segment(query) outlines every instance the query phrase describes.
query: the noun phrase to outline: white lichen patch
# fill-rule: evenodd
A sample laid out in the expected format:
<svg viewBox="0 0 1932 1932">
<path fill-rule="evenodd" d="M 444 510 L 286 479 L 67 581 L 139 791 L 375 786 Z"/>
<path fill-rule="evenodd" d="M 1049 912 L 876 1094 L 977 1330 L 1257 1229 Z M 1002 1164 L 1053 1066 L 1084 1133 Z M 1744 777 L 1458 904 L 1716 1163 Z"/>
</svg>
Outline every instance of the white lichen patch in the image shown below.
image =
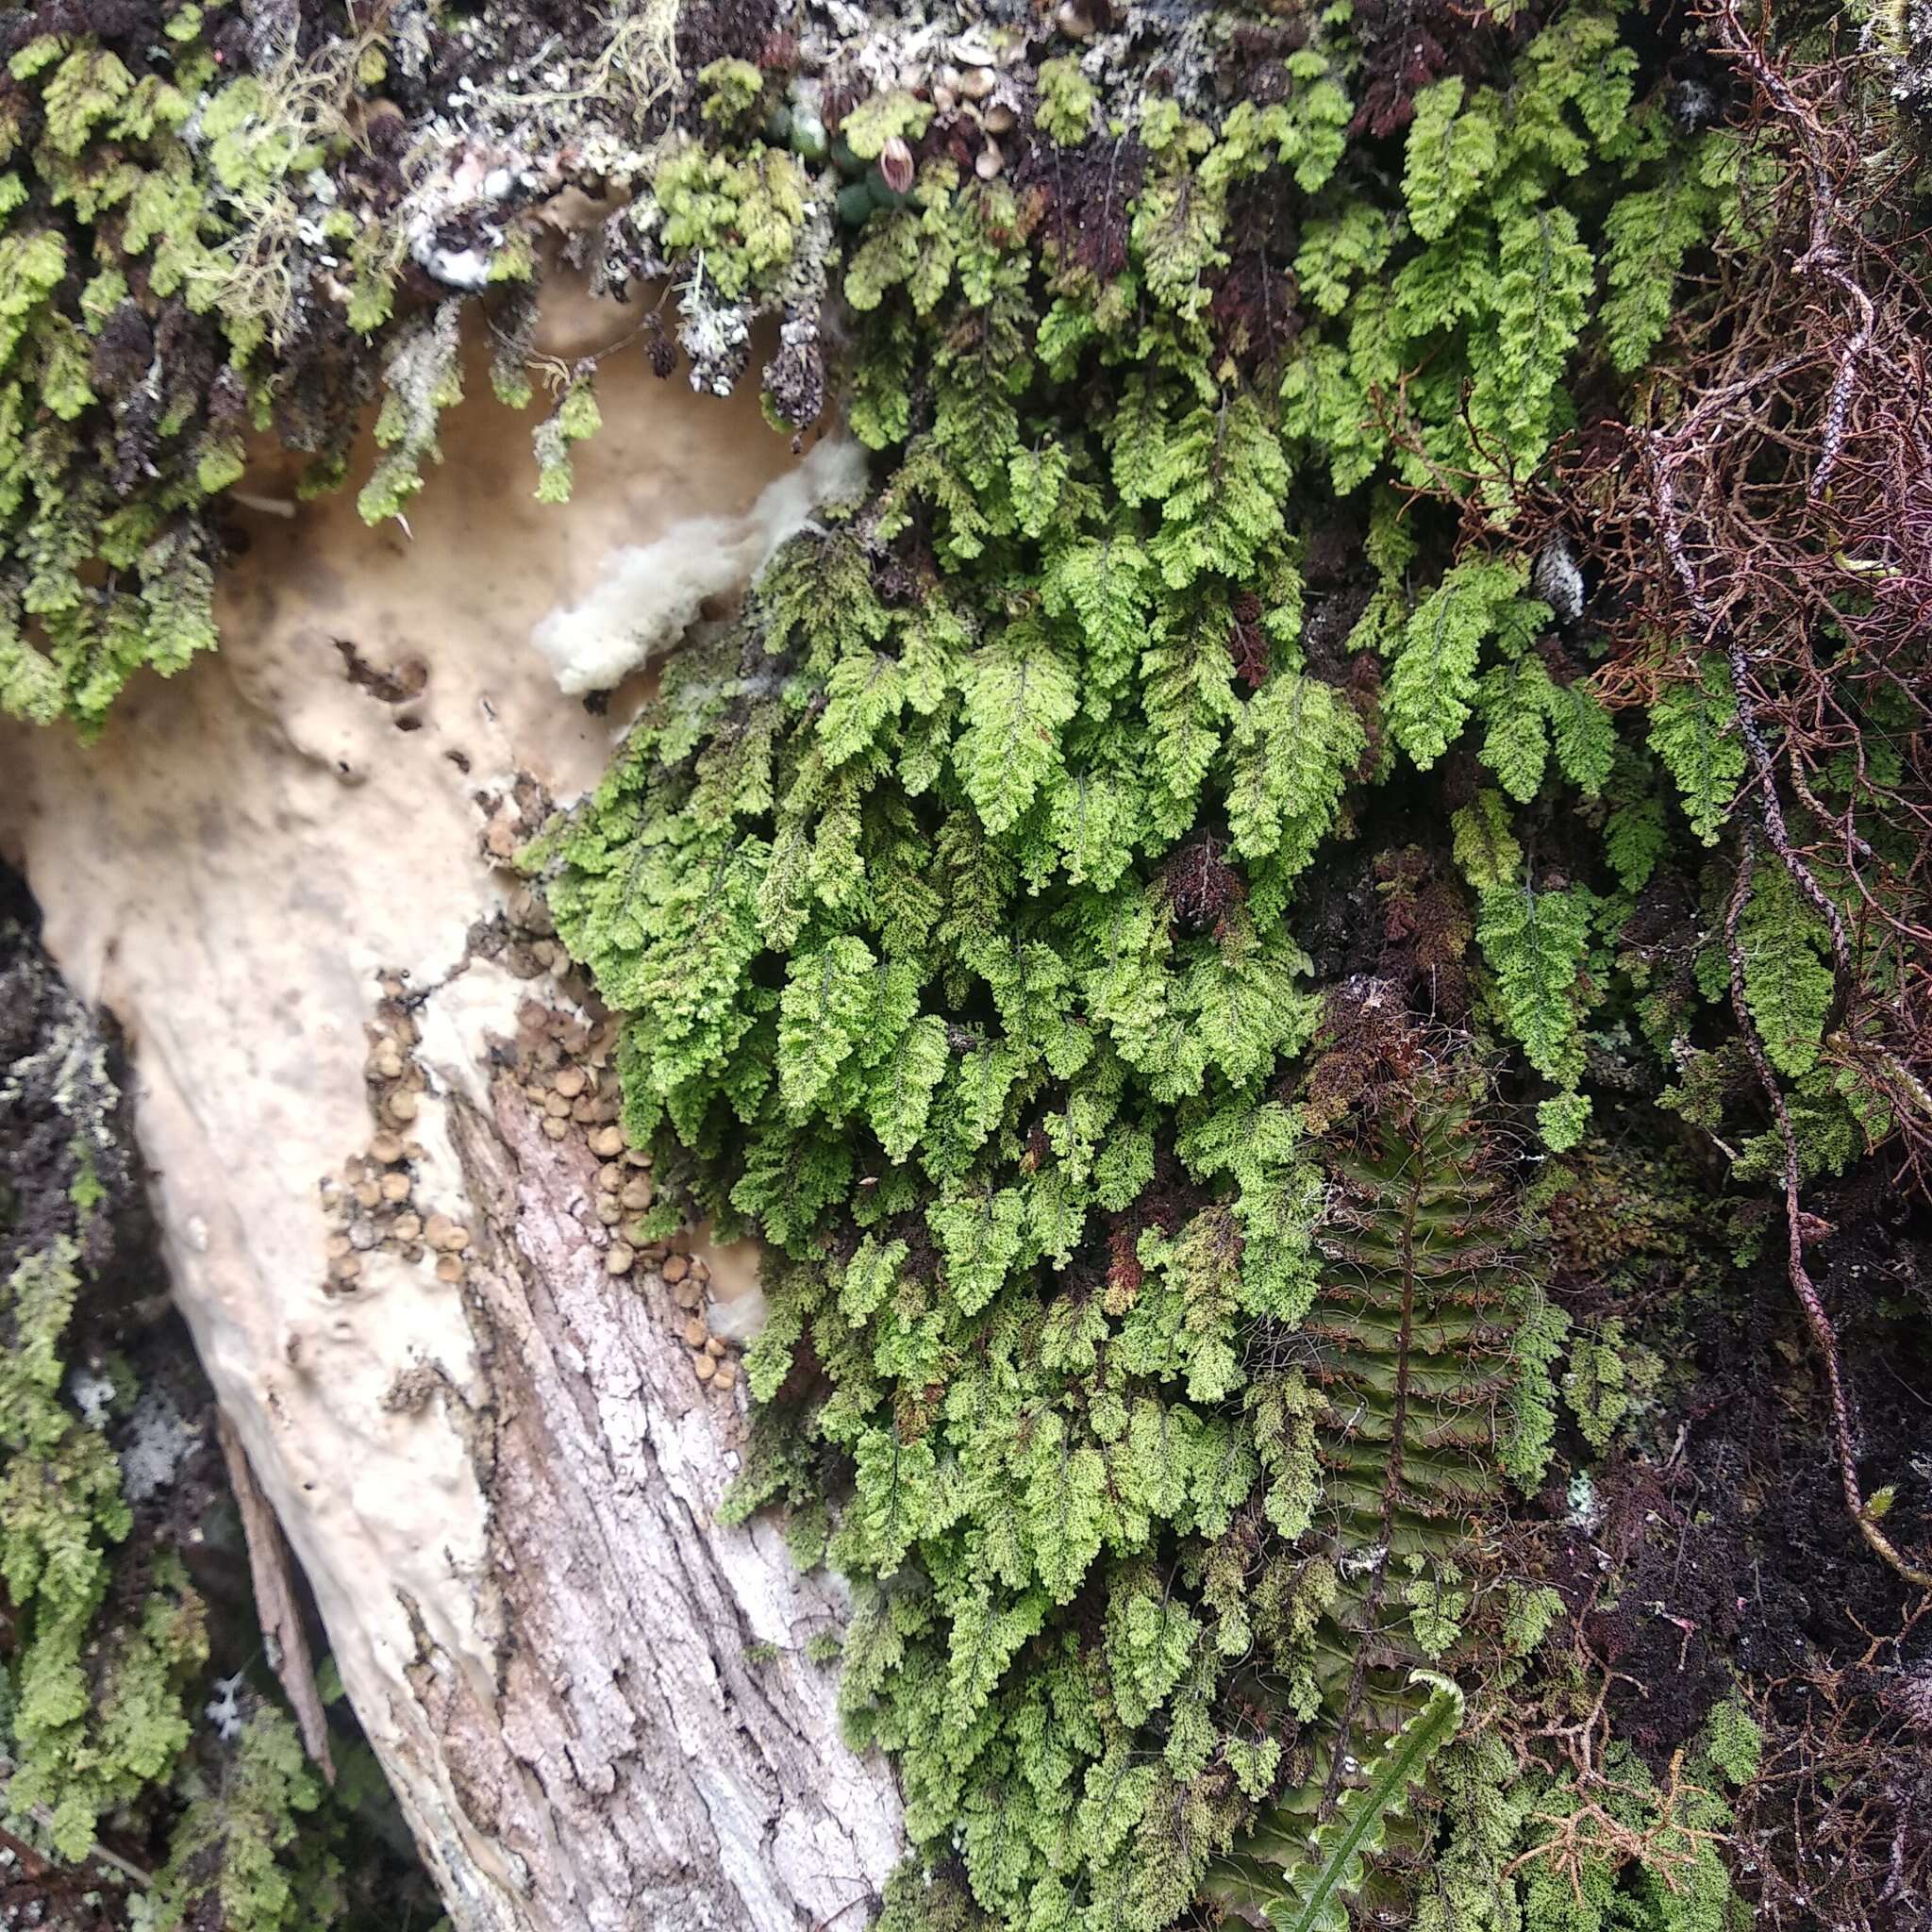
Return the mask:
<svg viewBox="0 0 1932 1932">
<path fill-rule="evenodd" d="M 117 1390 L 113 1377 L 89 1365 L 78 1365 L 69 1373 L 67 1391 L 88 1426 L 99 1431 L 107 1426 Z"/>
<path fill-rule="evenodd" d="M 91 1146 L 97 1149 L 107 1145 L 107 1116 L 119 1097 L 119 1090 L 108 1072 L 106 1041 L 79 1000 L 64 988 L 58 995 L 67 1008 L 42 1051 L 16 1062 L 0 1074 L 0 1105 L 15 1104 L 30 1083 L 43 1081 L 57 1107 Z"/>
<path fill-rule="evenodd" d="M 1603 1506 L 1591 1474 L 1588 1470 L 1579 1472 L 1571 1478 L 1566 1491 L 1566 1523 L 1570 1527 L 1592 1534 L 1603 1520 Z"/>
<path fill-rule="evenodd" d="M 124 1491 L 129 1501 L 138 1505 L 173 1485 L 184 1464 L 202 1441 L 202 1428 L 188 1420 L 164 1387 L 151 1382 L 143 1386 L 137 1400 L 119 1455 Z"/>
</svg>

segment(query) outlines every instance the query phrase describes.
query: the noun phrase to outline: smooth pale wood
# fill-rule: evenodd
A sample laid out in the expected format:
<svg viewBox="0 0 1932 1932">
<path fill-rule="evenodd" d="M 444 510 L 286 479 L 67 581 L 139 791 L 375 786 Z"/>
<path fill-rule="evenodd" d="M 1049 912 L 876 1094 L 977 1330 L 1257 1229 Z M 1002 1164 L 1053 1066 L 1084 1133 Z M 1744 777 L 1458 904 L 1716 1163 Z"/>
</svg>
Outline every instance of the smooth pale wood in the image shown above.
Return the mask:
<svg viewBox="0 0 1932 1932">
<path fill-rule="evenodd" d="M 97 747 L 0 722 L 0 846 L 25 872 L 44 913 L 44 940 L 73 987 L 123 1023 L 169 1276 L 218 1397 L 314 1591 L 342 1680 L 461 1932 L 625 1932 L 709 1926 L 754 1932 L 855 1924 L 899 1856 L 899 1802 L 889 1768 L 841 1741 L 831 1674 L 806 1665 L 803 1644 L 840 1623 L 841 1604 L 824 1580 L 799 1580 L 774 1527 L 722 1531 L 710 1516 L 740 1452 L 743 1393 L 702 1395 L 659 1281 L 607 1274 L 582 1141 L 550 1142 L 495 1081 L 529 985 L 473 949 L 511 883 L 490 857 L 510 801 L 529 786 L 561 801 L 597 781 L 637 693 L 620 691 L 602 714 L 558 693 L 530 633 L 597 583 L 621 547 L 673 537 L 687 519 L 743 516 L 792 453 L 760 424 L 751 391 L 724 404 L 656 380 L 635 345 L 599 374 L 605 430 L 576 451 L 577 497 L 565 511 L 534 504 L 528 423 L 482 400 L 458 408 L 408 528 L 365 529 L 349 496 L 237 512 L 252 544 L 223 578 L 221 651 L 172 680 L 136 679 Z M 363 1071 L 383 981 L 406 974 L 425 1085 L 411 1110 L 413 1208 L 460 1224 L 471 1240 L 459 1285 L 388 1252 L 364 1253 L 355 1292 L 332 1294 L 321 1187 L 368 1148 L 377 1124 Z M 583 354 L 635 325 L 588 304 L 558 318 L 558 353 Z M 348 675 L 350 657 L 420 693 L 384 702 Z M 290 498 L 292 467 L 267 465 L 247 485 L 261 504 Z"/>
</svg>

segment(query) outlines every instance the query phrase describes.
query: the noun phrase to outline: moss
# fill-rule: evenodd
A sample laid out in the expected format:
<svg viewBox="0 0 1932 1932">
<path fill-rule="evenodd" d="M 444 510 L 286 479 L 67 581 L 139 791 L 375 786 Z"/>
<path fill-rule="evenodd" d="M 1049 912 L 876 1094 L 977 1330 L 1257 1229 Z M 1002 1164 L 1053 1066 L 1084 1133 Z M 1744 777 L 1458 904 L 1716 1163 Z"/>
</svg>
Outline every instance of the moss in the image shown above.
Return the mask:
<svg viewBox="0 0 1932 1932">
<path fill-rule="evenodd" d="M 307 1761 L 293 1722 L 279 1710 L 264 1705 L 243 1723 L 224 1778 L 192 1795 L 146 1907 L 151 1932 L 173 1932 L 216 1924 L 225 1932 L 305 1932 L 339 1923 L 347 1904 L 331 1819 L 316 1820 L 325 1796 L 320 1776 Z"/>
<path fill-rule="evenodd" d="M 1606 1448 L 1638 1405 L 1656 1389 L 1664 1365 L 1648 1349 L 1626 1341 L 1623 1321 L 1613 1317 L 1594 1331 L 1572 1340 L 1562 1386 L 1565 1401 L 1588 1443 L 1598 1452 Z"/>
<path fill-rule="evenodd" d="M 130 1590 L 119 1554 L 135 1525 L 107 1428 L 125 1391 L 125 1369 L 103 1360 L 97 1394 L 84 1410 L 73 1398 L 81 1304 L 125 1265 L 139 1238 L 139 1196 L 105 1041 L 15 923 L 0 924 L 0 1171 L 8 1182 L 0 1225 L 0 1565 L 11 1615 L 0 1690 L 12 1812 L 39 1817 L 55 1851 L 73 1859 L 90 1850 L 102 1817 L 166 1783 L 191 1734 L 183 1696 L 208 1654 L 201 1607 L 177 1559 L 163 1553 Z"/>
<path fill-rule="evenodd" d="M 626 1010 L 626 1124 L 715 1223 L 765 1240 L 774 1320 L 746 1366 L 770 1417 L 736 1510 L 790 1495 L 858 1594 L 843 1676 L 854 1736 L 897 1754 L 936 1922 L 965 1894 L 994 1923 L 1165 1924 L 1239 1833 L 1293 1849 L 1414 1702 L 1383 1673 L 1440 1658 L 1487 1693 L 1567 1708 L 1579 1665 L 1555 1638 L 1564 1595 L 1501 1577 L 1452 1524 L 1505 1523 L 1504 1477 L 1532 1491 L 1559 1447 L 1641 1455 L 1665 1359 L 1622 1324 L 1617 1295 L 1679 1293 L 1717 1274 L 1701 1232 L 1715 1191 L 1668 1170 L 1648 1116 L 1627 1161 L 1603 1148 L 1661 1083 L 1654 967 L 1632 934 L 1642 891 L 1717 890 L 1705 855 L 1742 772 L 1717 667 L 1619 719 L 1583 667 L 1603 649 L 1573 550 L 1522 532 L 1525 486 L 1585 415 L 1645 407 L 1622 379 L 1659 349 L 1692 253 L 1747 242 L 1754 215 L 1725 135 L 1672 115 L 1653 48 L 1629 16 L 1590 8 L 1450 41 L 1416 40 L 1374 10 L 1284 33 L 1217 15 L 1218 88 L 1192 48 L 1041 43 L 923 86 L 793 85 L 836 133 L 823 162 L 795 142 L 798 120 L 720 113 L 667 155 L 640 229 L 675 287 L 702 380 L 734 376 L 755 315 L 800 324 L 830 277 L 855 317 L 850 425 L 877 458 L 874 488 L 774 561 L 740 630 L 674 665 L 604 785 L 545 856 L 559 932 Z M 1650 1765 L 1622 1738 L 1593 1770 L 1537 1787 L 1558 1848 L 1487 1873 L 1505 1918 L 1556 1910 L 1542 1874 L 1568 1857 L 1589 1911 L 1712 1928 L 1737 1916 L 1705 1770 Z M 1800 1083 L 1821 1048 L 1824 943 L 1757 908 L 1744 967 L 1756 1031 Z M 1501 1232 L 1476 1148 L 1504 1117 L 1574 1160 L 1537 1191 L 1574 1321 Z M 1430 1888 L 1428 1804 L 1349 1886 L 1391 1919 Z M 1478 1062 L 1510 1070 L 1462 1125 L 1377 1132 Z M 1427 1287 L 1394 1283 L 1396 1175 L 1429 1200 Z M 1403 1449 L 1411 1372 L 1367 1364 L 1427 1332 L 1427 1453 Z M 1723 961 L 1690 974 L 1674 1021 L 1726 1028 Z M 1374 874 L 1314 969 L 1314 934 L 1354 862 Z M 1255 1710 L 1281 1748 L 1264 1769 L 1238 1726 Z M 1271 1681 L 1246 1703 L 1234 1659 L 1259 1656 Z M 1486 1381 L 1478 1338 L 1507 1333 L 1507 1363 Z M 774 362 L 767 413 L 796 422 Z M 822 1528 L 827 1460 L 846 1484 Z M 759 203 L 779 168 L 785 220 Z"/>
<path fill-rule="evenodd" d="M 724 58 L 708 63 L 696 75 L 697 84 L 704 96 L 702 111 L 705 121 L 724 128 L 746 120 L 758 102 L 764 88 L 764 76 L 755 65 L 742 59 Z"/>
<path fill-rule="evenodd" d="M 0 1289 L 0 1324 L 8 1342 L 0 1373 L 0 1568 L 13 1609 L 16 1646 L 8 1674 L 12 1806 L 48 1810 L 53 1845 L 66 1857 L 79 1857 L 92 1844 L 100 1816 L 168 1774 L 189 1734 L 180 1693 L 207 1654 L 198 1607 L 176 1566 L 103 1646 L 95 1641 L 94 1621 L 108 1593 L 111 1549 L 132 1527 L 115 1460 L 106 1441 L 61 1401 L 67 1329 L 78 1283 L 73 1245 L 60 1242 L 20 1261 Z"/>
<path fill-rule="evenodd" d="M 225 547 L 223 499 L 243 474 L 246 431 L 270 431 L 314 458 L 311 480 L 339 482 L 362 404 L 386 371 L 391 398 L 387 454 L 360 500 L 372 520 L 402 514 L 433 454 L 435 413 L 454 400 L 453 385 L 425 375 L 411 269 L 471 296 L 534 273 L 532 242 L 515 211 L 474 196 L 459 210 L 436 167 L 405 178 L 407 142 L 394 95 L 420 102 L 423 45 L 393 46 L 387 13 L 366 26 L 349 10 L 291 45 L 246 27 L 237 8 L 173 4 L 98 11 L 98 31 L 67 0 L 42 0 L 8 22 L 0 115 L 0 709 L 43 723 L 65 717 L 92 736 L 126 680 L 143 668 L 171 675 L 214 644 L 213 574 Z M 670 39 L 667 8 L 623 8 L 609 39 L 582 36 L 566 57 L 583 83 L 565 97 L 608 104 L 616 120 L 647 110 Z M 608 171 L 628 165 L 624 139 L 588 142 Z M 439 26 L 434 37 L 453 85 L 458 31 Z M 541 494 L 558 496 L 553 462 Z"/>
<path fill-rule="evenodd" d="M 1733 1823 L 1733 1790 L 1756 1765 L 1736 1712 L 1728 1707 L 1657 1777 L 1622 1745 L 1612 1746 L 1600 1775 L 1588 1781 L 1572 1773 L 1518 1765 L 1497 1738 L 1455 1746 L 1442 1767 L 1444 1835 L 1442 1848 L 1415 1921 L 1416 1932 L 1740 1932 L 1753 1922 L 1749 1908 L 1734 1890 L 1722 1851 Z"/>
</svg>

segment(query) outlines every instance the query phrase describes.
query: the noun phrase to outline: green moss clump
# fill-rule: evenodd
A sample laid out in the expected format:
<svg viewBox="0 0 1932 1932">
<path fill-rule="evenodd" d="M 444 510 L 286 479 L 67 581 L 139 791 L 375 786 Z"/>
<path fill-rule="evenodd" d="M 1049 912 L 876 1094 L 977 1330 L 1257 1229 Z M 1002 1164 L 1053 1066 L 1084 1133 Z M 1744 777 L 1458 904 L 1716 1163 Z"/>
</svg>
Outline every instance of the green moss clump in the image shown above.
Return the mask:
<svg viewBox="0 0 1932 1932">
<path fill-rule="evenodd" d="M 279 1709 L 264 1706 L 243 1724 L 221 1784 L 193 1789 L 147 1907 L 152 1932 L 218 1925 L 225 1932 L 306 1932 L 340 1923 L 347 1905 L 330 1819 L 316 1817 L 325 1799 L 322 1779 L 306 1758 L 293 1722 Z"/>
<path fill-rule="evenodd" d="M 214 574 L 225 551 L 225 497 L 242 478 L 251 438 L 272 437 L 309 457 L 305 491 L 340 484 L 364 404 L 386 388 L 380 466 L 360 498 L 372 521 L 402 514 L 434 458 L 436 415 L 455 400 L 455 314 L 534 273 L 531 241 L 500 182 L 458 209 L 432 161 L 402 168 L 393 90 L 418 101 L 425 48 L 408 36 L 394 71 L 389 14 L 304 23 L 293 42 L 229 0 L 100 9 L 101 31 L 75 31 L 76 8 L 54 0 L 13 10 L 0 38 L 0 711 L 44 723 L 66 719 L 93 736 L 126 681 L 142 668 L 172 675 L 215 643 Z M 641 7 L 594 47 L 571 49 L 580 118 L 601 107 L 624 131 L 578 129 L 606 178 L 637 163 L 616 93 L 642 111 L 668 27 L 663 8 Z M 557 501 L 568 490 L 553 444 L 583 432 L 581 408 L 539 425 L 542 496 Z M 435 48 L 453 86 L 461 41 L 439 26 Z M 484 234 L 483 244 L 440 242 L 444 218 Z M 513 114 L 494 77 L 488 97 Z M 425 310 L 425 285 L 446 299 Z"/>
<path fill-rule="evenodd" d="M 7 1803 L 21 1812 L 44 1807 L 55 1849 L 70 1859 L 86 1854 L 102 1815 L 168 1775 L 190 1735 L 181 1694 L 208 1656 L 200 1608 L 176 1561 L 158 1566 L 155 1589 L 108 1633 L 94 1627 L 109 1590 L 112 1548 L 131 1528 L 118 1465 L 104 1438 L 62 1401 L 66 1331 L 78 1284 L 73 1242 L 59 1241 L 19 1261 L 0 1287 L 0 1328 L 7 1344 L 0 1357 L 0 1567 L 15 1619 L 15 1649 L 5 1677 L 5 1721 L 14 1765 Z"/>
<path fill-rule="evenodd" d="M 1620 1454 L 1654 1367 L 1569 1262 L 1593 1233 L 1611 1286 L 1686 1260 L 1681 1217 L 1607 1207 L 1610 1141 L 1647 1108 L 1673 1108 L 1750 1183 L 1840 1172 L 1924 1104 L 1890 1008 L 1913 865 L 1905 670 L 1864 680 L 1847 741 L 1781 777 L 1764 717 L 1790 734 L 1889 580 L 1866 529 L 1815 538 L 1835 576 L 1807 658 L 1728 648 L 1662 482 L 1641 513 L 1611 475 L 1704 379 L 1790 236 L 1779 153 L 1746 138 L 1742 82 L 1675 12 L 1615 3 L 1468 11 L 1369 1 L 1304 20 L 1234 4 L 948 40 L 805 8 L 779 32 L 732 8 L 690 10 L 675 95 L 601 118 L 662 9 L 617 8 L 600 44 L 565 47 L 567 129 L 582 180 L 625 198 L 595 238 L 599 285 L 668 284 L 677 334 L 645 324 L 658 369 L 729 390 L 770 323 L 766 415 L 802 440 L 835 394 L 873 474 L 771 562 L 741 622 L 679 656 L 597 791 L 536 851 L 561 934 L 624 1014 L 625 1121 L 664 1182 L 649 1232 L 687 1210 L 766 1242 L 772 1321 L 747 1359 L 762 1419 L 737 1509 L 789 1500 L 793 1547 L 853 1580 L 842 1690 L 852 1735 L 898 1756 L 919 1874 L 893 1889 L 888 1924 L 1160 1932 L 1227 1856 L 1278 1867 L 1280 1891 L 1455 1927 L 1632 1924 L 1714 1932 L 1734 1915 L 1706 1770 L 1742 1763 L 1740 1731 L 1668 1768 L 1613 1740 L 1592 1769 L 1500 1785 L 1501 1690 L 1562 1715 L 1577 1688 L 1550 1585 L 1507 1573 L 1501 1524 L 1563 1449 Z M 242 435 L 333 355 L 384 391 L 365 515 L 402 515 L 437 457 L 468 303 L 491 306 L 499 397 L 528 403 L 536 253 L 470 205 L 446 242 L 427 192 L 387 202 L 347 250 L 340 328 L 291 325 L 317 278 L 281 276 L 291 182 L 349 179 L 333 120 L 424 52 L 328 43 L 215 82 L 204 14 L 182 8 L 167 47 L 24 35 L 12 54 L 30 165 L 7 177 L 0 435 L 18 552 L 0 688 L 10 708 L 95 724 L 132 665 L 172 666 L 207 642 L 212 500 L 241 474 Z M 1365 1767 L 1436 1699 L 1424 1668 L 1452 1674 L 1468 1721 L 1404 1808 L 1361 1798 Z M 541 496 L 559 502 L 597 411 L 590 364 L 562 372 L 537 439 Z M 151 410 L 115 353 L 158 345 L 164 321 L 208 352 Z M 1310 1864 L 1309 1827 L 1373 1817 L 1382 1848 L 1335 1888 Z M 1667 645 L 1630 617 L 1643 545 L 1665 555 Z M 295 436 L 337 481 L 355 383 Z M 434 28 L 432 53 L 515 37 L 508 4 Z M 1578 557 L 1598 502 L 1621 503 L 1623 558 Z M 1505 1179 L 1507 1149 L 1566 1158 L 1572 1186 Z M 1892 936 L 1857 962 L 1838 931 L 1871 913 Z"/>
<path fill-rule="evenodd" d="M 214 644 L 213 572 L 221 551 L 208 506 L 241 473 L 244 434 L 271 419 L 275 354 L 292 325 L 291 253 L 298 247 L 295 182 L 347 142 L 346 83 L 330 68 L 224 77 L 201 7 L 167 8 L 161 34 L 113 41 L 58 31 L 11 36 L 0 128 L 0 708 L 43 722 L 64 714 L 94 730 L 127 677 L 142 664 L 169 674 Z"/>
</svg>

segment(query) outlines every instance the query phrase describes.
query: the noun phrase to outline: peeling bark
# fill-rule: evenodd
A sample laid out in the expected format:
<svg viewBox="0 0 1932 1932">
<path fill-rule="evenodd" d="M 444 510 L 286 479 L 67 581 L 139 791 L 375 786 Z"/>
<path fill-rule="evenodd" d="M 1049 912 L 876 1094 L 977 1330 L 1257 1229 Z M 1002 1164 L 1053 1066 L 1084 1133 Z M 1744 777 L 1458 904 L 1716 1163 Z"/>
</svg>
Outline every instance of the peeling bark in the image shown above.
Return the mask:
<svg viewBox="0 0 1932 1932">
<path fill-rule="evenodd" d="M 228 1418 L 217 1411 L 217 1430 L 232 1490 L 243 1526 L 254 1594 L 267 1657 L 295 1715 L 306 1752 L 332 1786 L 336 1776 L 327 1736 L 326 1719 L 317 1689 L 308 1639 L 291 1584 L 287 1545 L 272 1507 L 257 1480 L 241 1439 Z"/>
</svg>

